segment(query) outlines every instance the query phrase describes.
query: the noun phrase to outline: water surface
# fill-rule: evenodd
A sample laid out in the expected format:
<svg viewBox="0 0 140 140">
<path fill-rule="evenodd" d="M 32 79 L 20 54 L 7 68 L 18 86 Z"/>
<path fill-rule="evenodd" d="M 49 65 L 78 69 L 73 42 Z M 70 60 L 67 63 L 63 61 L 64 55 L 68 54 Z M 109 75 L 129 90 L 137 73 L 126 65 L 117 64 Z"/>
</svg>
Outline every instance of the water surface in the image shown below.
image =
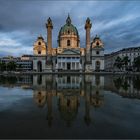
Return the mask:
<svg viewBox="0 0 140 140">
<path fill-rule="evenodd" d="M 0 138 L 140 138 L 140 76 L 116 76 L 84 75 L 27 75 L 25 76 L 0 76 Z"/>
</svg>

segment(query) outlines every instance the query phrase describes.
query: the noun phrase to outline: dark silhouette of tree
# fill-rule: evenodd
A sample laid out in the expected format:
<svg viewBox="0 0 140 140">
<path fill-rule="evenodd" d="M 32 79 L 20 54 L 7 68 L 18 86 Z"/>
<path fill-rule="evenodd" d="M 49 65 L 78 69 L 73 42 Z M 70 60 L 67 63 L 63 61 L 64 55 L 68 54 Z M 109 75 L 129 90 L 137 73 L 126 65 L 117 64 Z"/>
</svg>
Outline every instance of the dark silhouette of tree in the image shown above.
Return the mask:
<svg viewBox="0 0 140 140">
<path fill-rule="evenodd" d="M 120 70 L 122 67 L 123 66 L 122 59 L 118 56 L 115 61 L 114 66 L 118 68 Z"/>
<path fill-rule="evenodd" d="M 133 77 L 133 84 L 135 89 L 140 90 L 140 77 L 136 76 L 137 77 Z"/>
<path fill-rule="evenodd" d="M 130 86 L 128 83 L 127 79 L 125 79 L 122 85 L 122 87 L 126 92 Z"/>
<path fill-rule="evenodd" d="M 133 67 L 137 70 L 135 71 L 140 71 L 140 56 L 139 56 L 135 58 L 133 63 Z"/>
<path fill-rule="evenodd" d="M 2 71 L 6 70 L 6 63 L 4 62 L 0 62 L 0 71 Z"/>
<path fill-rule="evenodd" d="M 128 56 L 124 56 L 126 57 L 123 57 L 122 62 L 125 68 L 126 71 L 128 67 L 128 63 L 130 62 L 130 60 Z"/>
<path fill-rule="evenodd" d="M 121 77 L 118 78 L 113 80 L 114 82 L 115 87 L 119 90 L 121 87 L 123 81 Z"/>
<path fill-rule="evenodd" d="M 15 62 L 14 61 L 10 61 L 7 65 L 7 70 L 11 71 L 15 71 L 17 66 Z"/>
</svg>

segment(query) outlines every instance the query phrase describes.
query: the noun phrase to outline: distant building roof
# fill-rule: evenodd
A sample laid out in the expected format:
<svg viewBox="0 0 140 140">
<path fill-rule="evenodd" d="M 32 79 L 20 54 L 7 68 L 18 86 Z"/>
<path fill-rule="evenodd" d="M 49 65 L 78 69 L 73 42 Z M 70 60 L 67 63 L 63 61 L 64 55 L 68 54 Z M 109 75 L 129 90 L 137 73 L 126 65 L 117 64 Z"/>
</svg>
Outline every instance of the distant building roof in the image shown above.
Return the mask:
<svg viewBox="0 0 140 140">
<path fill-rule="evenodd" d="M 33 55 L 24 54 L 24 55 L 21 56 L 23 57 L 32 57 Z"/>
<path fill-rule="evenodd" d="M 118 54 L 122 52 L 131 51 L 139 50 L 140 52 L 140 47 L 132 47 L 128 48 L 124 48 L 115 52 L 109 53 L 104 55 L 107 56 L 114 55 Z"/>
</svg>

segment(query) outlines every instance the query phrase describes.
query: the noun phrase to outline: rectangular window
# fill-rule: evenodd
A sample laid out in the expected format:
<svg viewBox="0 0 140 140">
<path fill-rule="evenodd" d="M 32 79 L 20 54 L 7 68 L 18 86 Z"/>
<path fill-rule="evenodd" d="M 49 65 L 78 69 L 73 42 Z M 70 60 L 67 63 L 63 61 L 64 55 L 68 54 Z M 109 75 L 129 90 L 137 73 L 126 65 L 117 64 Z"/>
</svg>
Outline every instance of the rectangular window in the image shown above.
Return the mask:
<svg viewBox="0 0 140 140">
<path fill-rule="evenodd" d="M 96 51 L 97 56 L 99 53 L 99 51 Z"/>
<path fill-rule="evenodd" d="M 67 40 L 67 46 L 70 46 L 70 40 Z"/>
</svg>

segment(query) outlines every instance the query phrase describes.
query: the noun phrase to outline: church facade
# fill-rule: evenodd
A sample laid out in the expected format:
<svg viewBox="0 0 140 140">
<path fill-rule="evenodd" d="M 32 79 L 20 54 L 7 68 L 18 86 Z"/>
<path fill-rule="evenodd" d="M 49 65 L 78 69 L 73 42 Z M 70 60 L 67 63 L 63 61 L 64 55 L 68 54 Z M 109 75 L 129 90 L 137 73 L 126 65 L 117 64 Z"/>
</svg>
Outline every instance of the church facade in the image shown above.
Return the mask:
<svg viewBox="0 0 140 140">
<path fill-rule="evenodd" d="M 58 36 L 58 45 L 55 49 L 52 45 L 52 36 L 53 24 L 51 18 L 48 18 L 46 25 L 47 31 L 47 43 L 42 36 L 39 36 L 35 42 L 33 48 L 33 70 L 37 72 L 49 72 L 70 71 L 89 72 L 105 70 L 104 69 L 104 47 L 103 43 L 100 38 L 96 35 L 96 38 L 95 36 L 91 42 L 90 39 L 90 32 L 92 25 L 92 24 L 89 18 L 87 18 L 85 25 L 85 31 L 86 35 L 85 40 L 86 38 L 86 44 L 84 48 L 80 48 L 80 37 L 77 29 L 72 23 L 70 16 L 68 14 L 65 25 L 61 27 Z"/>
</svg>

